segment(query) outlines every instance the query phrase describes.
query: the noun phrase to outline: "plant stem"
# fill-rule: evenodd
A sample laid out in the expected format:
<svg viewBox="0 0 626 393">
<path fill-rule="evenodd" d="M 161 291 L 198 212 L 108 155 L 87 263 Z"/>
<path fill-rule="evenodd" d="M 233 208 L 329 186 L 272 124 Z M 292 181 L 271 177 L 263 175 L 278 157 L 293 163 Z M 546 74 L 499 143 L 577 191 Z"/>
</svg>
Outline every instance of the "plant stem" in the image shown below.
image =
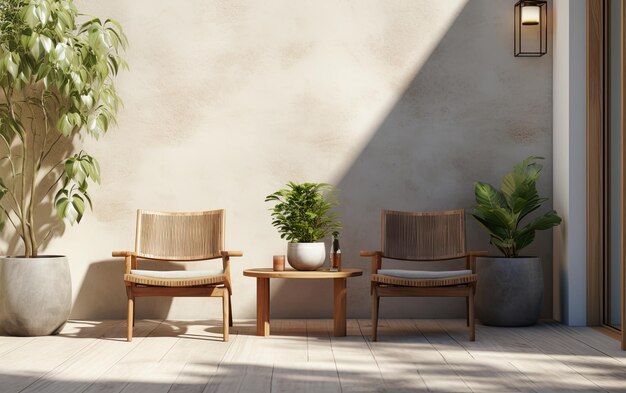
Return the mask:
<svg viewBox="0 0 626 393">
<path fill-rule="evenodd" d="M 30 257 L 32 254 L 32 245 L 29 238 L 28 233 L 29 230 L 28 225 L 29 220 L 27 206 L 27 180 L 25 174 L 27 163 L 27 147 L 28 149 L 27 137 L 25 137 L 22 146 L 23 150 L 22 159 L 22 170 L 21 195 L 20 193 L 21 201 L 21 209 L 23 213 L 22 226 L 22 231 L 25 242 L 25 257 Z"/>
</svg>

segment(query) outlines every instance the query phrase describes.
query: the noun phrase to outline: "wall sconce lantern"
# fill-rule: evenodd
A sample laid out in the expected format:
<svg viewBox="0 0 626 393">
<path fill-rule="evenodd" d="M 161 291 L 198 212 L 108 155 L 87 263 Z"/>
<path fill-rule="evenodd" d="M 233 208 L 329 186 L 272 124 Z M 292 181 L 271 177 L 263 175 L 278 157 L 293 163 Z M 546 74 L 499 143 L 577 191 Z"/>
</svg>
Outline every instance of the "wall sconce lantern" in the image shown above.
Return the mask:
<svg viewBox="0 0 626 393">
<path fill-rule="evenodd" d="M 514 6 L 514 57 L 539 57 L 547 54 L 547 1 L 529 0 L 520 0 Z"/>
</svg>

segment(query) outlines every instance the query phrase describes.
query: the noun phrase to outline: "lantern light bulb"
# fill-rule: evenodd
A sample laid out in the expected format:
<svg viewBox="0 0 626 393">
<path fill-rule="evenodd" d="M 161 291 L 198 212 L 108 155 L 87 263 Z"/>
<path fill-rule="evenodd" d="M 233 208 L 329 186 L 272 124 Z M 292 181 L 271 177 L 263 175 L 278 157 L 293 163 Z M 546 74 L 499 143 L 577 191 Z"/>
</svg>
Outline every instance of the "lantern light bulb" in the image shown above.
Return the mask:
<svg viewBox="0 0 626 393">
<path fill-rule="evenodd" d="M 540 6 L 523 6 L 521 9 L 521 19 L 522 25 L 538 25 L 540 21 Z"/>
</svg>

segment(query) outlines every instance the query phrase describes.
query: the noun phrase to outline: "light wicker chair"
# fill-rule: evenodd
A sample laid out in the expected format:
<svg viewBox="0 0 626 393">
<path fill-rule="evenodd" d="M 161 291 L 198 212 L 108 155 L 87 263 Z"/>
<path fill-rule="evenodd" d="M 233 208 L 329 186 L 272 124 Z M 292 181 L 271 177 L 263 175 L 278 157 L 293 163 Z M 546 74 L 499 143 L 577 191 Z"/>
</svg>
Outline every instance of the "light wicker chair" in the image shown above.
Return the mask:
<svg viewBox="0 0 626 393">
<path fill-rule="evenodd" d="M 465 219 L 463 210 L 458 210 L 439 212 L 420 213 L 383 210 L 381 224 L 382 251 L 361 251 L 360 256 L 371 257 L 372 333 L 372 340 L 377 341 L 377 332 L 380 297 L 465 297 L 470 341 L 475 341 L 474 306 L 474 296 L 477 279 L 475 272 L 475 257 L 488 254 L 484 252 L 466 252 L 465 241 Z M 465 270 L 439 271 L 429 271 L 382 269 L 382 258 L 415 261 L 438 261 L 464 259 Z"/>
<path fill-rule="evenodd" d="M 184 296 L 193 297 L 221 297 L 223 304 L 223 339 L 228 342 L 229 328 L 232 324 L 230 257 L 243 256 L 242 252 L 224 251 L 224 210 L 183 213 L 158 212 L 138 210 L 136 230 L 135 251 L 112 252 L 113 257 L 125 257 L 125 270 L 124 279 L 128 300 L 128 322 L 127 341 L 132 341 L 136 297 L 153 297 L 157 296 L 172 297 Z M 222 259 L 222 269 L 206 271 L 192 270 L 160 271 L 138 269 L 138 259 L 145 259 L 174 262 L 204 261 L 218 258 Z"/>
</svg>

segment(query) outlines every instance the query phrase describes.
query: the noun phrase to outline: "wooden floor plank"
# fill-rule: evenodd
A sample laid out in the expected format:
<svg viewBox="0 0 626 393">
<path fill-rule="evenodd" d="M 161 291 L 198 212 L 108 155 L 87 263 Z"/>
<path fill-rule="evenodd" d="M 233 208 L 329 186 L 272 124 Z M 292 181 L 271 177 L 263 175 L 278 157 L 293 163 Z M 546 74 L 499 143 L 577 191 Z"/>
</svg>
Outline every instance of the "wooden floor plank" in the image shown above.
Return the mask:
<svg viewBox="0 0 626 393">
<path fill-rule="evenodd" d="M 105 321 L 97 323 L 76 322 L 67 324 L 59 335 L 38 337 L 15 350 L 7 353 L 0 358 L 0 385 L 2 393 L 20 392 L 36 382 L 45 375 L 66 362 L 82 350 L 90 345 L 107 331 L 110 327 L 119 323 L 119 321 Z"/>
<path fill-rule="evenodd" d="M 126 375 L 130 369 L 133 375 L 126 379 L 121 393 L 148 393 L 168 392 L 181 389 L 202 390 L 207 381 L 200 376 L 192 381 L 196 383 L 186 384 L 182 381 L 190 375 L 191 368 L 188 361 L 199 356 L 197 352 L 190 350 L 190 346 L 184 343 L 192 340 L 194 349 L 214 349 L 217 344 L 227 349 L 229 342 L 223 342 L 221 327 L 215 328 L 220 324 L 213 321 L 163 321 L 140 345 L 136 353 L 132 353 L 121 360 L 118 364 L 121 368 L 121 375 Z M 211 371 L 210 364 L 208 368 L 200 366 L 200 371 Z"/>
<path fill-rule="evenodd" d="M 379 324 L 379 341 L 371 342 L 371 320 L 358 320 L 367 344 L 370 348 L 383 377 L 387 391 L 397 392 L 418 392 L 429 391 L 428 386 L 420 373 L 420 369 L 425 370 L 429 365 L 421 364 L 417 358 L 421 358 L 422 351 L 427 347 L 426 351 L 431 348 L 421 333 L 417 330 L 412 320 L 381 320 Z"/>
<path fill-rule="evenodd" d="M 31 341 L 37 339 L 37 337 L 20 337 L 0 336 L 0 357 L 17 349 L 27 344 Z"/>
<path fill-rule="evenodd" d="M 135 339 L 130 343 L 126 342 L 126 324 L 121 322 L 108 328 L 101 337 L 95 340 L 75 355 L 45 375 L 40 379 L 25 389 L 20 393 L 31 393 L 40 392 L 61 393 L 82 392 L 105 372 L 139 344 L 143 338 L 158 326 L 158 322 L 150 321 L 139 321 L 135 328 Z M 75 380 L 76 370 L 80 370 L 80 380 Z M 74 379 L 74 383 L 68 385 L 66 381 Z"/>
<path fill-rule="evenodd" d="M 212 376 L 216 371 L 222 359 L 225 355 L 231 343 L 237 339 L 238 329 L 232 329 L 230 336 L 230 342 L 222 342 L 221 329 L 217 329 L 200 324 L 196 321 L 190 322 L 178 321 L 177 325 L 184 326 L 185 332 L 178 335 L 181 339 L 177 341 L 168 353 L 160 361 L 162 369 L 180 370 L 167 393 L 198 393 L 202 392 Z M 221 333 L 209 336 L 210 331 Z"/>
<path fill-rule="evenodd" d="M 363 336 L 359 325 L 356 320 L 347 320 L 347 337 L 335 337 L 331 335 L 331 345 L 336 365 L 342 392 L 370 392 L 385 391 L 385 382 L 380 369 L 372 352 L 366 343 L 366 339 Z"/>
<path fill-rule="evenodd" d="M 170 370 L 164 375 L 158 372 L 158 362 L 173 346 L 179 339 L 175 328 L 170 324 L 159 321 L 157 326 L 145 337 L 137 343 L 136 347 L 108 369 L 84 391 L 92 393 L 116 393 L 124 391 L 148 391 L 152 389 L 156 391 L 167 391 L 173 382 L 169 382 L 166 390 L 162 378 L 171 378 L 167 381 L 173 381 L 178 374 L 180 365 L 174 370 Z"/>
<path fill-rule="evenodd" d="M 503 352 L 507 353 L 510 363 L 531 380 L 536 391 L 547 392 L 562 392 L 577 391 L 594 392 L 603 390 L 573 370 L 565 364 L 548 356 L 538 348 L 539 343 L 533 343 L 516 334 L 516 330 L 525 328 L 500 328 L 479 325 L 478 330 L 482 337 L 488 337 L 499 344 Z"/>
<path fill-rule="evenodd" d="M 475 391 L 521 392 L 626 392 L 626 354 L 620 350 L 618 342 L 590 328 L 573 328 L 554 323 L 545 323 L 525 328 L 500 328 L 477 325 L 477 341 L 468 342 L 465 320 L 380 320 L 379 341 L 371 342 L 371 324 L 369 319 L 347 321 L 348 337 L 334 337 L 332 320 L 272 320 L 272 336 L 256 337 L 254 321 L 235 323 L 228 343 L 221 342 L 221 327 L 212 321 L 137 321 L 133 343 L 125 343 L 125 321 L 70 321 L 60 335 L 34 338 L 0 337 L 0 392 L 48 392 L 55 393 L 92 392 L 245 393 L 306 392 L 387 392 L 400 393 L 434 391 L 449 392 Z"/>
<path fill-rule="evenodd" d="M 332 363 L 333 367 L 334 367 L 334 357 L 331 345 L 332 325 L 333 321 L 328 319 L 315 319 L 306 321 L 307 337 L 307 362 L 325 362 Z M 336 375 L 336 368 L 334 368 L 334 369 Z"/>
<path fill-rule="evenodd" d="M 489 336 L 477 336 L 475 341 L 471 342 L 468 339 L 466 320 L 438 320 L 438 325 L 457 343 L 459 347 L 463 347 L 471 356 L 475 360 L 473 366 L 476 370 L 480 370 L 483 375 L 496 374 L 491 376 L 489 380 L 491 385 L 487 390 L 499 390 L 503 389 L 505 383 L 507 389 L 511 391 L 536 392 L 536 387 L 531 380 L 514 365 L 509 362 L 509 358 L 510 352 L 508 352 Z"/>
<path fill-rule="evenodd" d="M 558 325 L 563 334 L 572 340 L 580 342 L 593 348 L 604 355 L 609 356 L 625 364 L 626 364 L 626 351 L 622 351 L 619 345 L 616 345 L 616 340 L 590 327 L 571 327 L 562 325 Z"/>
<path fill-rule="evenodd" d="M 599 391 L 616 391 L 624 388 L 623 383 L 618 378 L 626 372 L 626 367 L 619 360 L 607 356 L 590 346 L 576 340 L 569 339 L 564 331 L 553 324 L 543 324 L 523 329 L 516 329 L 513 333 L 536 345 L 537 349 L 556 361 L 562 363 L 588 381 Z"/>
<path fill-rule="evenodd" d="M 425 346 L 429 356 L 425 359 L 421 374 L 428 386 L 429 390 L 438 391 L 453 391 L 457 392 L 466 391 L 472 391 L 468 382 L 466 373 L 464 373 L 464 363 L 468 362 L 470 358 L 466 351 L 462 350 L 451 344 L 451 339 L 438 326 L 435 322 L 423 320 L 413 320 L 416 327 L 430 346 Z"/>
<path fill-rule="evenodd" d="M 209 381 L 204 391 L 205 393 L 238 392 L 248 392 L 252 393 L 263 392 L 270 392 L 273 372 L 273 363 L 271 357 L 271 337 L 262 337 L 256 336 L 252 334 L 238 334 L 236 340 L 230 343 L 230 347 L 221 361 L 215 373 Z"/>
</svg>

